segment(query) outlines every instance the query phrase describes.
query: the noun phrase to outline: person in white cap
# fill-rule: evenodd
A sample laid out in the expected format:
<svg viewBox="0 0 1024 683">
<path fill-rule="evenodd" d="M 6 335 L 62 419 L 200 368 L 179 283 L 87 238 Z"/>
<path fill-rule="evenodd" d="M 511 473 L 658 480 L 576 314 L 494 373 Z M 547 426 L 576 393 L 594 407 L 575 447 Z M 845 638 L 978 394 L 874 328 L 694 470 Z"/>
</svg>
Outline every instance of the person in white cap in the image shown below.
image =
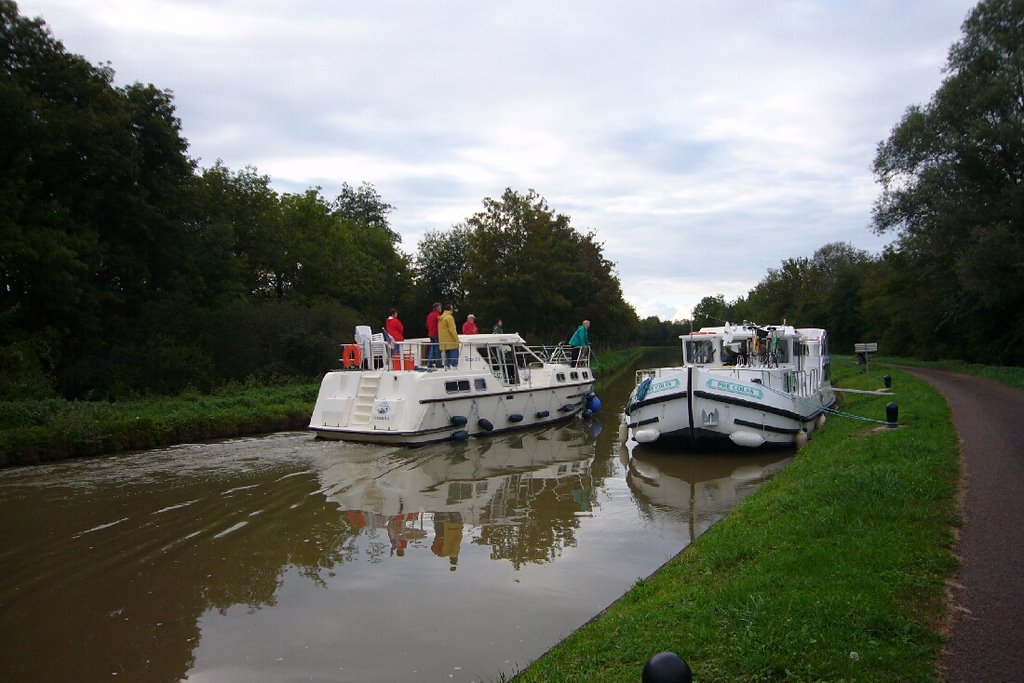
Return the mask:
<svg viewBox="0 0 1024 683">
<path fill-rule="evenodd" d="M 471 313 L 467 317 L 466 321 L 463 323 L 462 330 L 462 334 L 478 334 L 478 329 L 475 320 L 475 315 Z"/>
</svg>

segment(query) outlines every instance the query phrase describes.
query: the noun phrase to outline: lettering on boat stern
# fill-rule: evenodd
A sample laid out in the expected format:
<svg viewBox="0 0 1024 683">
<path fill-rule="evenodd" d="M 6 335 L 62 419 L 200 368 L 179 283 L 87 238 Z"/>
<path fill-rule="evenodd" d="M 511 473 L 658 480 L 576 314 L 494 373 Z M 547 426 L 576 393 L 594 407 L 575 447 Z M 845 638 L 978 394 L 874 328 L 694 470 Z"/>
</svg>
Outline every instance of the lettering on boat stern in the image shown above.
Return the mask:
<svg viewBox="0 0 1024 683">
<path fill-rule="evenodd" d="M 653 383 L 650 386 L 647 393 L 650 394 L 658 393 L 676 388 L 681 384 L 679 379 L 674 378 L 672 379 L 664 380 L 659 382 Z"/>
<path fill-rule="evenodd" d="M 759 400 L 763 399 L 764 395 L 763 390 L 758 388 L 717 379 L 711 378 L 705 383 L 708 389 L 721 391 Z"/>
</svg>

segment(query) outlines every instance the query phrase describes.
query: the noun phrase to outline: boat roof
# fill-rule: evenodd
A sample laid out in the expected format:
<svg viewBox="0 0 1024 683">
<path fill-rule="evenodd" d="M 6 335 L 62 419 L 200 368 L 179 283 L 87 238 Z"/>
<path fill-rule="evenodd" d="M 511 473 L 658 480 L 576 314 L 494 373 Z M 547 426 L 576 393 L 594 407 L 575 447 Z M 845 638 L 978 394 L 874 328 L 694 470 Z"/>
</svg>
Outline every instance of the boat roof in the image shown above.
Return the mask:
<svg viewBox="0 0 1024 683">
<path fill-rule="evenodd" d="M 490 343 L 502 343 L 506 344 L 513 343 L 525 343 L 525 340 L 517 333 L 480 333 L 478 334 L 459 334 L 458 336 L 461 342 Z"/>
<path fill-rule="evenodd" d="M 729 335 L 735 338 L 747 338 L 753 335 L 755 330 L 770 331 L 780 330 L 784 336 L 797 336 L 812 340 L 816 340 L 825 335 L 825 330 L 821 328 L 796 328 L 788 324 L 772 325 L 762 325 L 745 321 L 740 324 L 727 323 L 722 326 L 706 326 L 686 334 L 680 335 L 679 339 L 698 339 L 702 337 L 721 336 Z"/>
</svg>

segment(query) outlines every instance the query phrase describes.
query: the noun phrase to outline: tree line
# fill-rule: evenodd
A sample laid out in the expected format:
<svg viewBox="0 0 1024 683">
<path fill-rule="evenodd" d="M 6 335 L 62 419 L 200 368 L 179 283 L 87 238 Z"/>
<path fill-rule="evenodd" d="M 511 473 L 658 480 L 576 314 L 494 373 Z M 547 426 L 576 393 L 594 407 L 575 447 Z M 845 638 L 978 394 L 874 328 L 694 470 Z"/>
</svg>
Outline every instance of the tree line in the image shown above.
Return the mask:
<svg viewBox="0 0 1024 683">
<path fill-rule="evenodd" d="M 928 359 L 949 358 L 981 363 L 1020 366 L 1024 347 L 1024 0 L 983 0 L 969 14 L 962 27 L 962 37 L 949 50 L 944 80 L 925 106 L 912 105 L 877 149 L 872 171 L 883 191 L 873 207 L 872 230 L 896 237 L 877 257 L 844 243 L 826 244 L 809 256 L 785 259 L 744 296 L 728 302 L 722 295 L 705 296 L 693 312 L 693 326 L 741 320 L 826 327 L 836 350 L 849 353 L 857 341 L 877 341 L 883 353 Z M 647 318 L 640 328 L 664 341 L 689 328 L 691 321 L 670 324 Z"/>
<path fill-rule="evenodd" d="M 595 232 L 577 228 L 534 190 L 507 190 L 498 198 L 484 198 L 481 210 L 449 228 L 428 231 L 414 254 L 405 253 L 388 219 L 393 209 L 370 184 L 344 184 L 329 196 L 320 188 L 279 194 L 256 168 L 199 167 L 190 157 L 171 93 L 151 85 L 115 86 L 113 69 L 67 52 L 42 20 L 23 18 L 12 0 L 0 0 L 0 112 L 6 128 L 0 139 L 0 399 L 52 396 L 101 399 L 212 389 L 227 383 L 315 377 L 337 363 L 339 343 L 350 340 L 358 323 L 380 328 L 389 308 L 398 308 L 411 337 L 425 335 L 423 320 L 433 301 L 453 303 L 462 316 L 474 312 L 486 330 L 497 319 L 537 344 L 564 341 L 582 318 L 594 319 L 594 338 L 600 345 L 673 344 L 692 326 L 744 319 L 827 327 L 839 351 L 858 341 L 879 341 L 887 353 L 1017 364 L 1024 337 L 1024 161 L 1024 29 L 1024 0 L 985 0 L 973 10 L 949 56 L 946 79 L 927 106 L 912 106 L 877 151 L 874 170 L 883 191 L 874 208 L 873 229 L 897 237 L 881 255 L 873 256 L 844 243 L 826 244 L 809 257 L 787 259 L 735 302 L 710 294 L 694 309 L 693 320 L 640 319 L 622 295 L 619 279 Z"/>
<path fill-rule="evenodd" d="M 93 399 L 211 389 L 226 383 L 316 377 L 337 363 L 340 343 L 350 341 L 358 323 L 380 329 L 390 307 L 402 310 L 410 336 L 426 336 L 424 318 L 434 300 L 454 303 L 463 316 L 472 310 L 489 323 L 502 316 L 511 328 L 537 343 L 563 341 L 586 316 L 603 319 L 603 344 L 625 344 L 631 339 L 637 315 L 623 299 L 617 275 L 593 232 L 581 232 L 536 193 L 507 190 L 499 199 L 484 199 L 484 209 L 450 231 L 430 233 L 417 254 L 406 254 L 388 220 L 393 209 L 370 184 L 342 185 L 333 197 L 314 187 L 300 193 L 278 193 L 254 167 L 232 170 L 219 163 L 203 170 L 190 158 L 171 92 L 149 85 L 114 86 L 111 65 L 92 66 L 81 56 L 68 53 L 42 20 L 21 17 L 15 2 L 0 0 L 0 108 L 5 126 L 0 153 L 0 396 L 9 398 L 55 395 Z"/>
</svg>

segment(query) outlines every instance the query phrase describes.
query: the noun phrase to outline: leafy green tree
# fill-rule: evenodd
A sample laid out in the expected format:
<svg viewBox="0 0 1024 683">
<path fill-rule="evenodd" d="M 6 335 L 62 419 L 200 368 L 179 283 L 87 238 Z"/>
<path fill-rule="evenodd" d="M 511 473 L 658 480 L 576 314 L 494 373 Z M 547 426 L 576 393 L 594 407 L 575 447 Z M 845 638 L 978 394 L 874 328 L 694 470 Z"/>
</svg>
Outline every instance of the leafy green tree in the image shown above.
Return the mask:
<svg viewBox="0 0 1024 683">
<path fill-rule="evenodd" d="M 873 261 L 867 251 L 857 249 L 848 243 L 835 242 L 824 245 L 815 252 L 809 263 L 810 275 L 809 300 L 803 308 L 807 318 L 793 321 L 800 325 L 824 327 L 829 331 L 832 349 L 850 351 L 858 340 L 866 324 L 862 316 L 861 293 L 870 272 Z"/>
<path fill-rule="evenodd" d="M 916 346 L 923 351 L 1019 364 L 1017 349 L 1024 341 L 1024 194 L 1024 0 L 983 0 L 972 10 L 963 26 L 963 37 L 950 49 L 945 80 L 926 106 L 911 106 L 886 141 L 879 145 L 873 169 L 883 191 L 874 208 L 874 228 L 879 233 L 894 231 L 898 234 L 897 247 L 918 280 L 925 282 L 918 305 L 931 313 L 912 331 Z"/>
<path fill-rule="evenodd" d="M 382 231 L 395 248 L 401 241 L 401 236 L 390 227 L 388 215 L 394 210 L 393 206 L 383 201 L 379 194 L 372 184 L 364 182 L 359 188 L 354 188 L 347 183 L 343 183 L 342 187 L 332 206 L 334 215 L 347 220 L 364 225 L 369 228 Z"/>
<path fill-rule="evenodd" d="M 717 326 L 729 322 L 737 323 L 742 321 L 730 320 L 731 314 L 730 307 L 726 302 L 723 293 L 711 296 L 706 296 L 693 308 L 693 323 L 695 329 L 708 326 Z"/>
<path fill-rule="evenodd" d="M 807 314 L 808 302 L 815 298 L 811 276 L 812 269 L 809 259 L 803 257 L 784 259 L 779 269 L 770 269 L 765 278 L 749 292 L 746 308 L 749 318 L 761 324 L 770 324 L 786 322 L 793 324 L 811 325 L 815 324 L 813 313 Z"/>
<path fill-rule="evenodd" d="M 186 236 L 181 219 L 193 170 L 169 93 L 146 84 L 114 88 L 112 68 L 92 66 L 80 56 L 69 54 L 42 21 L 21 18 L 13 1 L 0 0 L 0 112 L 6 128 L 0 147 L 0 315 L 8 324 L 7 337 L 47 339 L 44 352 L 56 372 L 82 380 L 65 384 L 65 389 L 75 394 L 96 381 L 95 358 L 109 353 L 111 341 L 142 333 L 133 323 L 155 303 L 174 295 L 187 279 L 180 268 Z"/>
<path fill-rule="evenodd" d="M 636 313 L 622 298 L 621 288 L 611 262 L 603 258 L 603 250 L 592 232 L 584 234 L 574 229 L 568 216 L 554 212 L 537 192 L 531 189 L 524 195 L 507 188 L 499 200 L 484 199 L 484 209 L 467 220 L 470 229 L 467 257 L 468 268 L 463 280 L 468 303 L 485 322 L 501 318 L 509 325 L 536 339 L 546 341 L 565 341 L 583 318 L 594 320 L 593 338 L 620 341 L 635 335 L 637 322 Z"/>
<path fill-rule="evenodd" d="M 470 229 L 466 223 L 454 225 L 449 231 L 428 230 L 420 242 L 416 262 L 417 279 L 424 285 L 426 298 L 432 302 L 450 302 L 457 308 L 461 308 L 466 297 L 463 280 L 468 268 L 467 253 Z"/>
</svg>

